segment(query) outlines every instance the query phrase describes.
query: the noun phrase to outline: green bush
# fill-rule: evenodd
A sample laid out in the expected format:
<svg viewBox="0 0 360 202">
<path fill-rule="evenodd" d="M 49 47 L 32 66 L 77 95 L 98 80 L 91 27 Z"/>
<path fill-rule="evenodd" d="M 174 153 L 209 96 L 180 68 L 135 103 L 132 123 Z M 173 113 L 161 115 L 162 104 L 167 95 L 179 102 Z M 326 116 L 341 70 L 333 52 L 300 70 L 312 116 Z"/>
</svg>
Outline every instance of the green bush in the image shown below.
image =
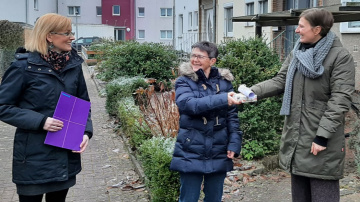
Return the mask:
<svg viewBox="0 0 360 202">
<path fill-rule="evenodd" d="M 110 82 L 106 85 L 106 92 L 107 96 L 106 103 L 106 108 L 109 114 L 113 116 L 117 116 L 118 105 L 118 101 L 122 98 L 132 96 L 136 89 L 140 87 L 144 88 L 148 86 L 143 77 L 138 76 L 136 77 L 120 77 Z"/>
<path fill-rule="evenodd" d="M 23 46 L 24 42 L 24 31 L 22 27 L 19 24 L 10 22 L 7 20 L 0 20 L 0 49 L 5 49 L 14 50 L 20 46 Z"/>
<path fill-rule="evenodd" d="M 235 79 L 233 83 L 235 92 L 240 84 L 245 84 L 249 87 L 260 82 L 274 77 L 282 65 L 277 54 L 270 49 L 262 38 L 252 38 L 250 39 L 240 39 L 226 42 L 226 43 L 219 45 L 219 54 L 217 66 L 230 69 Z M 282 126 L 283 124 L 283 117 L 279 115 L 282 100 L 280 96 L 261 100 L 253 104 L 243 104 L 239 106 L 239 116 L 241 129 L 244 133 L 244 143 L 254 141 L 256 141 L 263 146 L 265 155 L 278 152 Z M 247 154 L 243 152 L 245 156 Z"/>
<path fill-rule="evenodd" d="M 147 78 L 153 78 L 161 80 L 169 80 L 174 78 L 172 71 L 172 67 L 177 66 L 177 56 L 174 50 L 169 47 L 159 43 L 141 43 L 134 41 L 128 41 L 121 43 L 105 42 L 101 45 L 98 45 L 92 48 L 98 51 L 102 51 L 103 53 L 98 59 L 103 61 L 99 67 L 100 73 L 102 76 L 103 80 L 108 81 L 121 76 L 135 76 L 142 75 Z"/>
<path fill-rule="evenodd" d="M 242 157 L 247 160 L 251 160 L 255 158 L 260 158 L 264 157 L 265 153 L 264 154 L 264 149 L 267 149 L 263 147 L 263 145 L 256 140 L 250 140 L 252 141 L 246 140 L 245 139 L 241 152 Z"/>
<path fill-rule="evenodd" d="M 143 116 L 138 106 L 135 105 L 134 100 L 132 97 L 127 97 L 119 99 L 118 102 L 118 111 L 117 115 L 121 122 L 120 124 L 121 128 L 125 135 L 129 137 L 129 142 L 133 151 L 140 147 L 141 144 L 146 140 L 151 138 L 152 137 L 151 132 L 149 128 L 145 123 L 144 121 L 140 122 L 138 121 L 143 119 Z"/>
<path fill-rule="evenodd" d="M 141 145 L 139 149 L 140 153 L 140 159 L 142 163 L 146 177 L 146 185 L 150 190 L 151 200 L 155 202 L 174 202 L 178 200 L 179 193 L 180 189 L 180 178 L 178 172 L 170 171 L 169 169 L 173 151 L 176 139 L 174 138 L 154 137 L 151 139 L 146 141 Z"/>
<path fill-rule="evenodd" d="M 10 22 L 6 20 L 0 20 L 0 79 L 14 58 L 14 54 L 16 49 L 21 46 L 24 46 L 24 30 L 19 24 Z"/>
</svg>

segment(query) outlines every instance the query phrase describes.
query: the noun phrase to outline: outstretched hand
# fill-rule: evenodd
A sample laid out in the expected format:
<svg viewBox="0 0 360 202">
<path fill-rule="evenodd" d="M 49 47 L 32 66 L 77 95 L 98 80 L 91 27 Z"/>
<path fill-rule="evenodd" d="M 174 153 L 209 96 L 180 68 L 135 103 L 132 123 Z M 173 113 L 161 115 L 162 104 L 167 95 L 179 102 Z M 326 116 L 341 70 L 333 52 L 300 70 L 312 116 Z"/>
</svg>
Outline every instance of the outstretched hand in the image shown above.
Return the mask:
<svg viewBox="0 0 360 202">
<path fill-rule="evenodd" d="M 228 104 L 229 106 L 241 104 L 243 103 L 240 101 L 236 101 L 238 100 L 234 99 L 233 95 L 237 93 L 234 92 L 229 92 L 228 95 Z"/>
</svg>

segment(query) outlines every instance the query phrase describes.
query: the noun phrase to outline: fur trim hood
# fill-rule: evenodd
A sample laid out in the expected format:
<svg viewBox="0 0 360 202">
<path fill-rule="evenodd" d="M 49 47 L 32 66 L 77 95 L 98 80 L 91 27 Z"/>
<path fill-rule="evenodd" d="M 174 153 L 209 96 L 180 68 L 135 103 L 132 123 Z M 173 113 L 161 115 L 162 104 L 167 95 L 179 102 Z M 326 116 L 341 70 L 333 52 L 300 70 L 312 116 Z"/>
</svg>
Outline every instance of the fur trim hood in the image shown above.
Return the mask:
<svg viewBox="0 0 360 202">
<path fill-rule="evenodd" d="M 182 63 L 179 68 L 179 76 L 185 76 L 190 78 L 194 81 L 198 81 L 198 74 L 192 69 L 191 64 L 187 62 L 188 63 Z M 221 78 L 226 80 L 230 81 L 230 82 L 234 80 L 234 77 L 230 71 L 231 70 L 221 68 L 217 68 L 218 71 Z"/>
</svg>

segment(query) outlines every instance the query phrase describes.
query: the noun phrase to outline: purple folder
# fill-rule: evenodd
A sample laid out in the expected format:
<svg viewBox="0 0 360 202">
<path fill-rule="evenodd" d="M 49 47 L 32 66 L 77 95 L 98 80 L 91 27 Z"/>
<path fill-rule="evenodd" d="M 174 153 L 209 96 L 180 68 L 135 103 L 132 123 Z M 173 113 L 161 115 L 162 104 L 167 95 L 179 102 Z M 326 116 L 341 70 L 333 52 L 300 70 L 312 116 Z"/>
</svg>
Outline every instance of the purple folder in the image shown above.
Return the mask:
<svg viewBox="0 0 360 202">
<path fill-rule="evenodd" d="M 80 145 L 82 141 L 87 121 L 89 111 L 90 107 L 90 102 L 81 99 L 63 92 L 61 92 L 56 108 L 54 113 L 53 118 L 63 121 L 64 125 L 62 129 L 58 131 L 54 132 L 48 132 L 44 143 L 50 145 L 54 146 L 68 149 L 76 151 L 80 151 Z"/>
</svg>

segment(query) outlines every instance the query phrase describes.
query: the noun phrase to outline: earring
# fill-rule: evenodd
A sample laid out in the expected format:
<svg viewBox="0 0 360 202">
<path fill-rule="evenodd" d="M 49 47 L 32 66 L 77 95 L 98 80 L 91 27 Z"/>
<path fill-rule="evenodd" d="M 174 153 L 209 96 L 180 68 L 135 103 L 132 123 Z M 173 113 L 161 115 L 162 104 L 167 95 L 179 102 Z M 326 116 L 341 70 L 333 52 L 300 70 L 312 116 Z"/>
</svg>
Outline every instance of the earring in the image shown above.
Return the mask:
<svg viewBox="0 0 360 202">
<path fill-rule="evenodd" d="M 51 41 L 48 47 L 49 50 L 53 49 L 54 47 L 53 43 Z"/>
</svg>

